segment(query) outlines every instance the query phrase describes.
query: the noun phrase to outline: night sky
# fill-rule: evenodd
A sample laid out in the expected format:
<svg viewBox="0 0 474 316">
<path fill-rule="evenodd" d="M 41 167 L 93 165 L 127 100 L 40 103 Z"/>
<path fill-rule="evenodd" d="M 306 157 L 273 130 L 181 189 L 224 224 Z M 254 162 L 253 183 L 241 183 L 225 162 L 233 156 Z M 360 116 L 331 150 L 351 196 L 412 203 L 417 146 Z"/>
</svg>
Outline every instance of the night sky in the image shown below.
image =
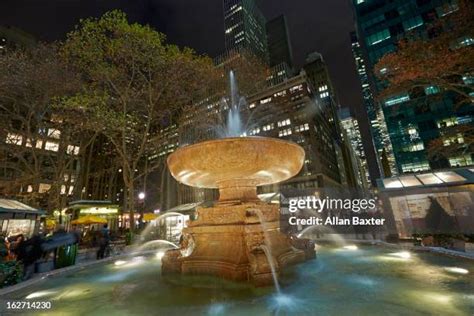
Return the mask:
<svg viewBox="0 0 474 316">
<path fill-rule="evenodd" d="M 222 8 L 222 0 L 53 0 L 1 0 L 0 5 L 0 25 L 11 25 L 22 29 L 45 41 L 59 40 L 78 23 L 79 19 L 91 16 L 99 16 L 106 11 L 115 8 L 123 9 L 129 15 L 130 20 L 149 24 L 167 35 L 170 42 L 183 46 L 188 46 L 201 53 L 215 56 L 224 50 L 224 38 Z M 358 107 L 361 102 L 360 90 L 350 49 L 349 32 L 354 29 L 352 14 L 349 0 L 258 0 L 258 4 L 268 20 L 284 12 L 288 21 L 296 66 L 301 66 L 307 54 L 313 51 L 320 51 L 327 62 L 342 106 Z"/>
<path fill-rule="evenodd" d="M 44 41 L 51 41 L 64 39 L 66 33 L 78 23 L 80 18 L 99 16 L 110 9 L 121 9 L 127 13 L 130 21 L 149 24 L 167 35 L 169 42 L 182 46 L 188 46 L 200 53 L 213 57 L 224 51 L 224 34 L 222 0 L 0 0 L 0 25 L 8 25 L 18 27 Z M 363 135 L 368 136 L 368 124 L 362 108 L 362 95 L 350 47 L 349 32 L 354 29 L 354 24 L 350 0 L 257 0 L 258 5 L 268 20 L 283 13 L 287 18 L 295 63 L 297 67 L 302 65 L 308 53 L 315 51 L 321 52 L 327 63 L 341 106 L 350 107 L 360 120 Z M 367 152 L 370 160 L 371 153 Z"/>
</svg>

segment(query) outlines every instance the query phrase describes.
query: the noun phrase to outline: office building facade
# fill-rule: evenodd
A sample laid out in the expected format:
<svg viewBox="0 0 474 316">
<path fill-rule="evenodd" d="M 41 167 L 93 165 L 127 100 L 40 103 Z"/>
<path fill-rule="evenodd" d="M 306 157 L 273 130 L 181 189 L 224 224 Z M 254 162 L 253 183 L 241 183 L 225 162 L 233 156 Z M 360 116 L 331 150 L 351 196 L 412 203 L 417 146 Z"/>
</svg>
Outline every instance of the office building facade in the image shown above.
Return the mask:
<svg viewBox="0 0 474 316">
<path fill-rule="evenodd" d="M 357 181 L 359 186 L 365 189 L 369 189 L 371 186 L 371 178 L 370 178 L 366 154 L 363 146 L 362 137 L 357 119 L 351 114 L 349 107 L 339 109 L 339 117 L 343 131 L 344 131 L 348 141 L 350 145 L 353 167 L 356 172 Z"/>
<path fill-rule="evenodd" d="M 243 48 L 251 51 L 254 55 L 259 56 L 263 61 L 268 61 L 268 53 L 266 33 L 265 28 L 266 20 L 259 8 L 257 6 L 255 0 L 223 0 L 225 36 L 225 47 L 226 51 L 238 51 Z"/>
<path fill-rule="evenodd" d="M 377 177 L 390 175 L 384 175 L 381 161 L 384 151 L 387 158 L 390 174 L 396 174 L 397 172 L 394 155 L 383 112 L 380 106 L 375 102 L 372 89 L 369 83 L 368 71 L 363 51 L 356 32 L 350 32 L 351 48 L 355 63 L 357 72 L 360 82 L 363 99 L 363 103 L 370 127 L 370 132 L 372 137 L 372 141 L 376 154 L 376 160 L 375 162 L 377 173 L 373 175 Z"/>
<path fill-rule="evenodd" d="M 468 166 L 473 164 L 473 147 L 465 140 L 471 137 L 467 131 L 472 130 L 473 114 L 472 104 L 460 105 L 456 103 L 456 97 L 453 93 L 444 91 L 434 84 L 409 91 L 405 91 L 381 100 L 376 104 L 383 112 L 395 159 L 398 173 L 414 173 L 460 166 Z M 398 0 L 394 1 L 382 0 L 355 0 L 354 5 L 357 22 L 357 30 L 366 58 L 366 64 L 370 83 L 374 91 L 378 92 L 382 90 L 384 84 L 375 78 L 374 67 L 381 57 L 388 53 L 396 51 L 398 41 L 414 33 L 428 40 L 432 34 L 428 33 L 428 26 L 435 20 L 455 12 L 459 9 L 456 1 L 448 0 Z M 458 148 L 442 156 L 434 154 L 431 145 L 438 140 L 446 147 L 450 146 Z M 467 83 L 471 77 L 467 75 L 462 78 Z M 454 134 L 453 130 L 460 130 Z"/>
<path fill-rule="evenodd" d="M 271 74 L 268 79 L 269 85 L 275 85 L 283 82 L 293 75 L 293 60 L 291 44 L 286 18 L 283 14 L 267 22 L 266 29 L 269 58 L 269 65 L 271 68 Z"/>
</svg>

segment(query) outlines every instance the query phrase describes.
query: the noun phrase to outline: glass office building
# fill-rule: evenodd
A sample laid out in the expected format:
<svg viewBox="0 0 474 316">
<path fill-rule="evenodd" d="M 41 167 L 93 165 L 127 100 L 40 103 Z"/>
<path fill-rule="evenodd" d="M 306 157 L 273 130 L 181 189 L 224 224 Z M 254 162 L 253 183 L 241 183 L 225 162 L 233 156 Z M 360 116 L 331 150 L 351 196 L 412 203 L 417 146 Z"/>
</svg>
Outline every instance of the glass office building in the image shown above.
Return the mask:
<svg viewBox="0 0 474 316">
<path fill-rule="evenodd" d="M 473 165 L 473 148 L 468 139 L 472 138 L 473 112 L 472 104 L 459 105 L 453 93 L 445 91 L 434 85 L 406 91 L 379 101 L 374 106 L 374 111 L 382 111 L 392 146 L 398 173 L 412 173 L 446 168 Z M 357 32 L 366 62 L 370 83 L 374 91 L 380 91 L 382 86 L 380 81 L 375 80 L 374 66 L 382 56 L 396 50 L 397 42 L 413 33 L 428 39 L 430 38 L 427 29 L 428 24 L 435 19 L 451 14 L 459 9 L 456 0 L 354 0 L 354 5 L 357 22 Z M 436 155 L 432 149 L 433 140 L 438 142 L 449 150 L 440 150 L 446 154 Z M 472 78 L 467 73 L 463 79 L 467 85 Z"/>
<path fill-rule="evenodd" d="M 224 0 L 223 4 L 224 12 L 225 42 L 225 47 L 227 51 L 238 50 L 244 48 L 251 51 L 254 54 L 262 58 L 263 60 L 268 61 L 268 54 L 266 32 L 265 26 L 266 20 L 259 8 L 257 6 L 254 0 Z"/>
</svg>

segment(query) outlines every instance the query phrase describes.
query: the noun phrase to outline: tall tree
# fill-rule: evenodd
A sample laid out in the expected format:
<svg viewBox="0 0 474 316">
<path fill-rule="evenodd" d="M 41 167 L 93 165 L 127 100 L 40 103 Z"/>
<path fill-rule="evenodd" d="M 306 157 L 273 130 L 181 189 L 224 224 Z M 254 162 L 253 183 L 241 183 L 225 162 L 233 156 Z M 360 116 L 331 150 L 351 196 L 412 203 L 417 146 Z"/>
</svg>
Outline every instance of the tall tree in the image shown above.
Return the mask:
<svg viewBox="0 0 474 316">
<path fill-rule="evenodd" d="M 418 87 L 426 88 L 433 86 L 456 93 L 459 97 L 461 103 L 472 103 L 470 93 L 474 91 L 472 81 L 462 79 L 473 76 L 474 68 L 474 4 L 467 0 L 461 0 L 457 2 L 446 2 L 441 10 L 446 14 L 428 24 L 426 33 L 419 33 L 416 29 L 404 39 L 400 40 L 396 51 L 383 56 L 375 66 L 375 72 L 381 80 L 385 80 L 388 84 L 381 94 L 382 97 L 392 95 L 401 91 L 408 91 Z"/>
<path fill-rule="evenodd" d="M 28 50 L 11 50 L 0 56 L 0 135 L 1 139 L 0 162 L 4 169 L 12 172 L 12 178 L 0 185 L 0 191 L 6 195 L 15 196 L 21 191 L 25 193 L 29 191 L 30 202 L 37 204 L 40 197 L 47 196 L 46 203 L 41 205 L 49 210 L 63 207 L 70 188 L 75 186 L 76 171 L 75 164 L 82 150 L 90 141 L 91 137 L 82 131 L 80 121 L 75 117 L 72 122 L 68 120 L 70 114 L 53 109 L 56 98 L 76 94 L 82 85 L 79 79 L 60 59 L 56 45 L 39 45 Z"/>
<path fill-rule="evenodd" d="M 382 57 L 375 67 L 375 73 L 385 84 L 385 88 L 378 97 L 382 99 L 403 92 L 430 89 L 434 92 L 450 92 L 454 97 L 456 110 L 465 110 L 473 105 L 472 98 L 474 91 L 474 4 L 471 0 L 447 1 L 438 11 L 439 17 L 432 16 L 432 21 L 427 24 L 426 32 L 420 32 L 416 28 L 405 38 L 398 42 L 397 50 Z M 474 145 L 474 129 L 471 123 L 470 125 L 456 125 L 443 130 L 442 137 L 432 140 L 428 147 L 428 155 L 433 158 L 444 160 L 455 153 L 459 154 L 472 153 Z M 432 98 L 440 97 L 444 94 L 434 94 Z"/>
<path fill-rule="evenodd" d="M 160 166 L 162 162 L 158 158 L 158 149 L 165 140 L 161 130 L 170 124 L 182 107 L 202 99 L 210 93 L 210 88 L 218 77 L 210 59 L 196 55 L 191 49 L 181 49 L 165 42 L 165 36 L 147 26 L 129 23 L 125 14 L 119 11 L 112 11 L 104 14 L 100 19 L 84 19 L 77 28 L 69 34 L 62 48 L 62 57 L 80 72 L 87 84 L 83 92 L 74 97 L 62 99 L 61 106 L 81 110 L 84 116 L 88 118 L 89 128 L 102 133 L 112 144 L 119 159 L 126 192 L 124 209 L 129 212 L 133 220 L 136 203 L 137 185 L 146 175 Z M 131 219 L 131 228 L 135 222 Z"/>
</svg>

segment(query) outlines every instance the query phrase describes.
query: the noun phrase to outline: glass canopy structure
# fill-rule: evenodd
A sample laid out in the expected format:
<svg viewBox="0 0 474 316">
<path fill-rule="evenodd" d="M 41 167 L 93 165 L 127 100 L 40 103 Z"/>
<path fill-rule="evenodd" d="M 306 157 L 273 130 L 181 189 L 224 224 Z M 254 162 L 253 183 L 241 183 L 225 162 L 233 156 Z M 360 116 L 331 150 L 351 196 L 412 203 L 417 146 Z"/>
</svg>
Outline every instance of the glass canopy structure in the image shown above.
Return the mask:
<svg viewBox="0 0 474 316">
<path fill-rule="evenodd" d="M 437 186 L 474 183 L 474 169 L 451 169 L 451 170 L 432 172 L 387 178 L 378 180 L 378 187 L 382 190 L 399 189 L 432 186 Z"/>
</svg>

